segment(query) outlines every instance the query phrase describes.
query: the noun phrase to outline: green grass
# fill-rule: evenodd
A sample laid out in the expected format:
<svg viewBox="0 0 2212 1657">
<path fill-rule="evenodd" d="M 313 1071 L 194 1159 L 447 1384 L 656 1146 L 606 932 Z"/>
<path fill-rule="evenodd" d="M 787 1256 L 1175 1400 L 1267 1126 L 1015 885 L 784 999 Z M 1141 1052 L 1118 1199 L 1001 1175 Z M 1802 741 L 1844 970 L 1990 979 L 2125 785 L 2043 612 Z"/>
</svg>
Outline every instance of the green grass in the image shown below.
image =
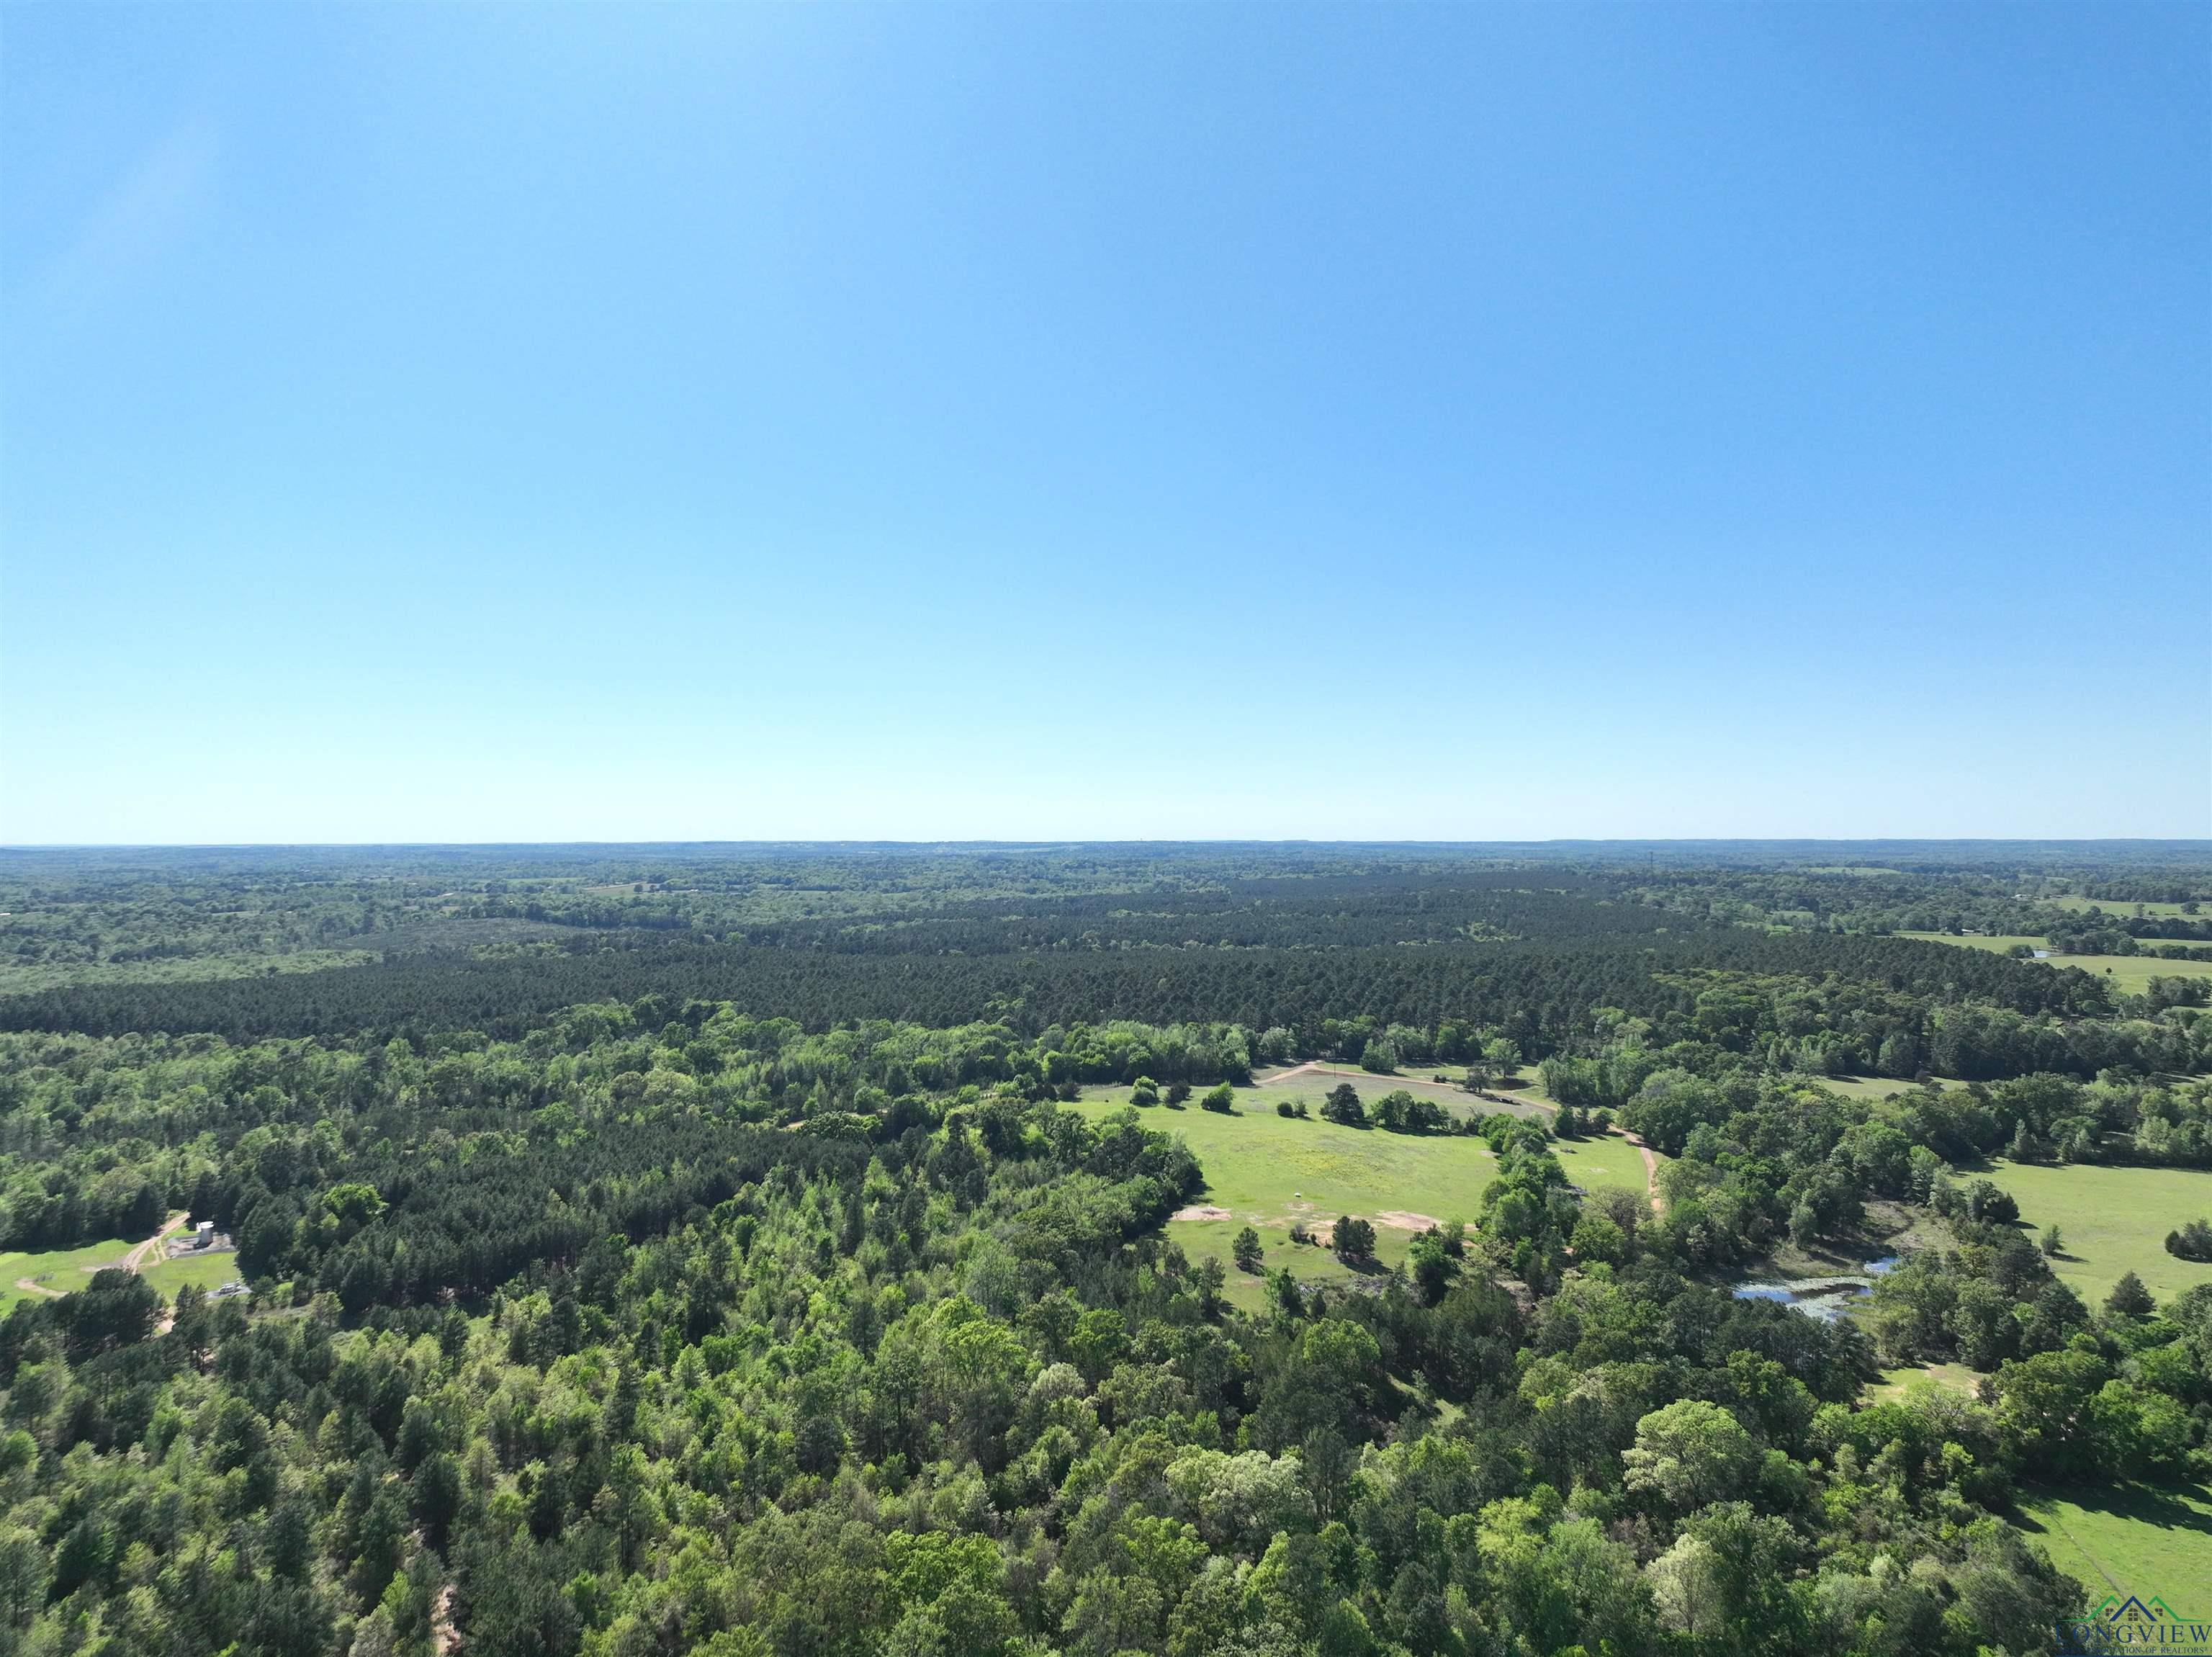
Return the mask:
<svg viewBox="0 0 2212 1657">
<path fill-rule="evenodd" d="M 2052 954 L 2045 963 L 2055 966 L 2075 966 L 2104 978 L 2126 994 L 2142 994 L 2153 977 L 2212 977 L 2212 961 L 2171 960 L 2151 955 L 2112 955 Z M 2012 935 L 1959 936 L 1940 933 L 1911 932 L 1896 935 L 2003 953 L 2021 943 L 2038 948 L 2048 947 L 2045 938 Z"/>
<path fill-rule="evenodd" d="M 1913 1384 L 1929 1381 L 1972 1398 L 1978 1397 L 1983 1374 L 1957 1363 L 1933 1363 L 1924 1366 L 1910 1366 L 1882 1371 L 1881 1383 L 1869 1386 L 1865 1393 L 1869 1403 L 1899 1399 Z"/>
<path fill-rule="evenodd" d="M 27 1279 L 61 1294 L 87 1288 L 91 1274 L 103 1266 L 119 1265 L 136 1244 L 131 1240 L 111 1239 L 73 1249 L 33 1253 L 12 1252 L 0 1254 L 0 1314 L 23 1299 L 36 1298 L 33 1293 L 17 1287 L 19 1279 Z"/>
<path fill-rule="evenodd" d="M 1255 1101 L 1254 1107 L 1272 1111 L 1277 1100 L 1304 1101 L 1316 1112 L 1327 1094 L 1339 1083 L 1350 1082 L 1368 1108 L 1384 1094 L 1399 1089 L 1435 1101 L 1453 1116 L 1462 1118 L 1495 1112 L 1503 1107 L 1468 1093 L 1462 1083 L 1466 1067 L 1437 1065 L 1409 1069 L 1395 1075 L 1378 1075 L 1346 1066 L 1339 1065 L 1293 1076 L 1261 1078 L 1251 1089 L 1239 1089 L 1240 1110 L 1248 1097 Z M 1492 1088 L 1500 1097 L 1527 1106 L 1550 1106 L 1533 1069 L 1522 1072 L 1524 1087 Z M 1127 1087 L 1085 1088 L 1085 1095 L 1127 1100 Z M 1549 1109 L 1529 1108 L 1516 1113 L 1548 1118 Z M 1455 1079 L 1441 1085 L 1431 1078 L 1441 1073 Z"/>
<path fill-rule="evenodd" d="M 74 1249 L 36 1253 L 10 1252 L 0 1255 L 0 1316 L 19 1301 L 35 1297 L 35 1292 L 18 1287 L 19 1280 L 27 1279 L 59 1295 L 87 1288 L 91 1274 L 103 1267 L 121 1265 L 137 1242 L 113 1238 Z M 141 1275 L 167 1299 L 173 1299 L 177 1290 L 189 1282 L 207 1289 L 240 1276 L 235 1251 L 191 1255 L 149 1265 Z M 187 1228 L 180 1223 L 165 1234 L 167 1238 L 183 1236 Z"/>
<path fill-rule="evenodd" d="M 1863 1078 L 1825 1077 L 1820 1080 L 1819 1086 L 1850 1098 L 1870 1100 L 1881 1100 L 1898 1093 L 1916 1091 L 1916 1084 L 1911 1081 L 1875 1077 Z"/>
<path fill-rule="evenodd" d="M 2047 941 L 2045 937 L 2017 935 L 1956 935 L 1936 932 L 1899 932 L 1898 936 L 1949 944 L 2000 953 L 2008 953 L 2016 946 L 2026 945 L 2033 948 L 2047 948 Z"/>
<path fill-rule="evenodd" d="M 2150 956 L 2066 955 L 2051 957 L 2050 965 L 2079 967 L 2105 979 L 2127 994 L 2142 994 L 2153 977 L 2212 978 L 2212 961 L 2166 960 Z"/>
<path fill-rule="evenodd" d="M 2100 1302 L 2123 1272 L 2133 1269 L 2160 1301 L 2212 1279 L 2212 1264 L 2183 1261 L 2163 1249 L 2164 1236 L 2191 1218 L 2212 1218 L 2212 1171 L 2079 1165 L 2049 1167 L 1998 1161 L 1986 1175 L 2016 1197 L 2024 1220 L 2038 1228 L 2057 1223 L 2062 1229 L 2063 1257 L 2051 1262 L 2056 1273 L 2094 1304 Z"/>
<path fill-rule="evenodd" d="M 1267 1270 L 1287 1267 L 1302 1281 L 1348 1282 L 1352 1274 L 1326 1249 L 1290 1244 L 1287 1231 L 1293 1221 L 1320 1223 L 1346 1213 L 1376 1221 L 1378 1259 L 1387 1267 L 1404 1260 L 1413 1231 L 1378 1219 L 1390 1210 L 1440 1220 L 1473 1219 L 1496 1161 L 1480 1140 L 1456 1136 L 1417 1136 L 1342 1127 L 1317 1118 L 1286 1119 L 1273 1113 L 1282 1090 L 1239 1088 L 1237 1115 L 1158 1107 L 1139 1112 L 1147 1128 L 1182 1136 L 1204 1168 L 1208 1187 L 1196 1202 L 1231 1210 L 1229 1220 L 1170 1221 L 1167 1233 L 1193 1258 L 1218 1258 L 1228 1271 L 1231 1298 L 1249 1307 L 1260 1304 L 1261 1285 L 1232 1265 L 1229 1253 L 1234 1234 L 1249 1222 L 1261 1234 Z M 1077 1107 L 1093 1119 L 1126 1101 L 1127 1088 L 1098 1089 Z"/>
<path fill-rule="evenodd" d="M 2093 1603 L 2112 1592 L 2162 1597 L 2186 1616 L 2212 1617 L 2212 1495 L 2199 1487 L 2153 1488 L 2132 1485 L 2086 1489 L 2051 1489 L 2022 1496 L 2021 1527 L 2043 1544 L 2054 1563 L 2083 1583 Z"/>
<path fill-rule="evenodd" d="M 1619 1136 L 1607 1136 L 1555 1142 L 1552 1148 L 1566 1173 L 1570 1182 L 1587 1191 L 1610 1185 L 1644 1193 L 1649 1185 L 1646 1170 L 1638 1148 Z M 1667 1160 L 1662 1154 L 1658 1158 L 1662 1167 Z"/>
<path fill-rule="evenodd" d="M 2096 909 L 2118 919 L 2135 918 L 2139 909 L 2145 917 L 2179 917 L 2185 916 L 2183 905 L 2173 902 L 2124 902 L 2117 900 L 2095 900 L 2076 894 L 2070 894 L 2062 897 L 2039 900 L 2048 905 L 2076 913 L 2086 913 Z M 2200 905 L 2200 911 L 2207 906 Z"/>
<path fill-rule="evenodd" d="M 241 1276 L 235 1251 L 190 1254 L 149 1266 L 141 1275 L 167 1300 L 173 1300 L 178 1290 L 188 1284 L 207 1290 Z"/>
</svg>

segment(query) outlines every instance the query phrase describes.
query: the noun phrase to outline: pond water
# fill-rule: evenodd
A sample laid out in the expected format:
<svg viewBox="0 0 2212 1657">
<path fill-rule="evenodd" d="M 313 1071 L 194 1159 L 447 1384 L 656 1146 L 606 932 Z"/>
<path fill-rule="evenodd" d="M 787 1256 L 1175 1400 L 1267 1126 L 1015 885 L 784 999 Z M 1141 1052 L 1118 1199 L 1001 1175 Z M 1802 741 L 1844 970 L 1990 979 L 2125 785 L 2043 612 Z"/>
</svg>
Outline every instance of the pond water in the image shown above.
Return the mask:
<svg viewBox="0 0 2212 1657">
<path fill-rule="evenodd" d="M 1735 1298 L 1771 1301 L 1827 1323 L 1836 1320 L 1870 1291 L 1874 1279 L 1887 1273 L 1899 1263 L 1899 1257 L 1893 1255 L 1864 1263 L 1863 1275 L 1845 1274 L 1792 1279 L 1746 1280 L 1733 1286 Z"/>
</svg>

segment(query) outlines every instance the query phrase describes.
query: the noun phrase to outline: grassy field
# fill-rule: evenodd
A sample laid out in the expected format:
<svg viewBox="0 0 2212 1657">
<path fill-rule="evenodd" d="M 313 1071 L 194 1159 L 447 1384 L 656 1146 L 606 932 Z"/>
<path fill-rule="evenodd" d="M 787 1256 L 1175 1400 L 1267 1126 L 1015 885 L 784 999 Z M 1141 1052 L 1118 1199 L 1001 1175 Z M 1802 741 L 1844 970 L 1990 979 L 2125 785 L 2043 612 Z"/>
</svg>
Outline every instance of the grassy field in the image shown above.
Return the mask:
<svg viewBox="0 0 2212 1657">
<path fill-rule="evenodd" d="M 2153 977 L 2212 978 L 2212 961 L 2166 960 L 2149 956 L 2066 955 L 2051 957 L 2051 965 L 2077 967 L 2098 975 L 2128 994 L 2142 994 Z"/>
<path fill-rule="evenodd" d="M 2084 1584 L 2093 1602 L 2110 1593 L 2162 1596 L 2187 1616 L 2212 1615 L 2212 1494 L 2195 1486 L 2158 1489 L 2130 1486 L 2086 1490 L 2051 1489 L 2022 1496 L 2021 1527 L 2045 1546 L 2053 1563 Z"/>
<path fill-rule="evenodd" d="M 226 1251 L 219 1252 L 192 1254 L 149 1266 L 141 1275 L 167 1300 L 173 1300 L 179 1289 L 190 1283 L 205 1290 L 240 1277 L 236 1252 Z"/>
<path fill-rule="evenodd" d="M 1899 1093 L 1914 1091 L 1916 1084 L 1911 1081 L 1882 1078 L 1848 1078 L 1829 1077 L 1821 1079 L 1818 1085 L 1850 1098 L 1872 1100 L 1887 1098 Z"/>
<path fill-rule="evenodd" d="M 1570 1182 L 1587 1191 L 1605 1185 L 1620 1186 L 1640 1192 L 1648 1190 L 1647 1173 L 1638 1148 L 1614 1135 L 1586 1139 L 1555 1142 L 1552 1148 L 1566 1172 Z M 1659 1156 L 1662 1166 L 1668 1159 Z"/>
<path fill-rule="evenodd" d="M 1522 1087 L 1492 1090 L 1514 1104 L 1502 1106 L 1468 1093 L 1463 1087 L 1464 1066 L 1429 1066 L 1393 1075 L 1376 1075 L 1350 1066 L 1333 1065 L 1314 1070 L 1286 1069 L 1261 1074 L 1249 1090 L 1240 1089 L 1240 1101 L 1249 1094 L 1258 1102 L 1255 1107 L 1272 1111 L 1277 1100 L 1303 1100 L 1316 1112 L 1328 1092 L 1340 1083 L 1349 1082 L 1369 1108 L 1385 1093 L 1399 1089 L 1435 1101 L 1453 1116 L 1462 1118 L 1520 1106 L 1514 1113 L 1548 1117 L 1552 1106 L 1532 1067 L 1522 1074 Z M 1127 1100 L 1127 1087 L 1086 1088 L 1085 1094 Z M 1438 1073 L 1451 1079 L 1442 1084 L 1431 1080 Z"/>
<path fill-rule="evenodd" d="M 104 1267 L 121 1265 L 140 1240 L 109 1239 L 74 1249 L 36 1253 L 10 1252 L 0 1255 L 0 1316 L 17 1302 L 37 1296 L 40 1288 L 59 1295 L 86 1288 L 92 1273 Z M 148 1265 L 141 1275 L 167 1299 L 173 1299 L 178 1289 L 189 1282 L 207 1289 L 240 1276 L 235 1252 L 227 1251 L 218 1253 L 193 1255 Z M 182 1236 L 188 1228 L 181 1222 L 164 1234 L 167 1237 Z M 27 1289 L 20 1286 L 24 1280 L 39 1286 Z"/>
<path fill-rule="evenodd" d="M 2164 1251 L 2165 1235 L 2191 1218 L 2212 1218 L 2212 1172 L 2162 1168 L 2022 1165 L 2001 1161 L 1987 1170 L 1987 1177 L 2017 1197 L 2024 1220 L 2039 1228 L 2056 1222 L 2061 1228 L 2063 1256 L 2051 1262 L 2057 1275 L 2092 1302 L 2100 1302 L 2124 1270 L 2133 1270 L 2160 1301 L 2198 1283 L 2212 1282 L 2212 1264 L 2185 1262 Z"/>
<path fill-rule="evenodd" d="M 2042 937 L 2014 935 L 1957 935 L 1933 932 L 1899 932 L 1898 936 L 2008 953 L 2016 946 L 2026 945 L 2033 948 L 2047 948 L 2047 940 Z"/>
<path fill-rule="evenodd" d="M 1181 1136 L 1202 1165 L 1208 1184 L 1198 1203 L 1229 1210 L 1230 1219 L 1171 1220 L 1167 1232 L 1194 1258 L 1217 1257 L 1228 1270 L 1231 1297 L 1248 1307 L 1260 1304 L 1260 1283 L 1233 1268 L 1229 1252 L 1234 1234 L 1249 1222 L 1261 1234 L 1268 1270 L 1288 1267 L 1302 1281 L 1347 1281 L 1352 1274 L 1324 1248 L 1291 1245 L 1287 1234 L 1294 1221 L 1315 1225 L 1348 1213 L 1376 1224 L 1378 1258 L 1386 1267 L 1403 1260 L 1414 1231 L 1413 1215 L 1438 1221 L 1473 1218 L 1496 1161 L 1482 1141 L 1460 1136 L 1415 1136 L 1343 1127 L 1317 1119 L 1283 1118 L 1273 1112 L 1279 1090 L 1238 1089 L 1238 1113 L 1230 1117 L 1196 1109 L 1151 1108 L 1139 1112 L 1148 1128 Z M 1077 1107 L 1094 1118 L 1126 1102 L 1126 1088 L 1097 1089 Z M 1396 1225 L 1382 1218 L 1386 1214 L 1408 1216 Z"/>
<path fill-rule="evenodd" d="M 2116 900 L 2094 900 L 2075 893 L 2062 897 L 2039 900 L 2049 906 L 2076 913 L 2086 913 L 2096 909 L 2118 919 L 2136 918 L 2139 911 L 2144 917 L 2179 917 L 2185 915 L 2184 906 L 2178 902 L 2123 902 Z"/>
<path fill-rule="evenodd" d="M 1911 1385 L 1929 1380 L 1972 1398 L 1977 1397 L 1983 1374 L 1957 1363 L 1933 1363 L 1883 1370 L 1880 1383 L 1868 1386 L 1865 1396 L 1869 1403 L 1900 1399 Z"/>
<path fill-rule="evenodd" d="M 58 1294 L 86 1288 L 92 1273 L 103 1266 L 119 1265 L 136 1245 L 135 1241 L 112 1238 L 74 1249 L 33 1253 L 15 1252 L 0 1253 L 0 1315 L 21 1300 L 36 1297 L 37 1291 L 18 1287 L 25 1279 Z"/>
<path fill-rule="evenodd" d="M 2150 955 L 2094 955 L 2062 954 L 2050 956 L 2046 963 L 2054 966 L 2074 966 L 2106 978 L 2117 988 L 2128 994 L 2142 994 L 2153 977 L 2212 977 L 2212 961 L 2168 960 Z M 2035 947 L 2046 947 L 2046 939 L 2006 935 L 1977 936 L 1914 932 L 1897 935 L 2003 953 L 2023 942 Z"/>
</svg>

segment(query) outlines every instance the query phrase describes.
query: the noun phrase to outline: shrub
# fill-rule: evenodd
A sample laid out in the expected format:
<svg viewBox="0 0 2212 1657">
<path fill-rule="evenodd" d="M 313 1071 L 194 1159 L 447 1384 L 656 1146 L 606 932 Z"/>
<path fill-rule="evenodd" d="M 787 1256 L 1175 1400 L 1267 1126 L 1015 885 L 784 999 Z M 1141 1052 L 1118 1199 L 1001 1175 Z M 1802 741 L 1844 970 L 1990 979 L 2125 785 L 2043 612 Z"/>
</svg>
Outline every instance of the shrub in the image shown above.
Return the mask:
<svg viewBox="0 0 2212 1657">
<path fill-rule="evenodd" d="M 2180 1258 L 2198 1262 L 2212 1262 L 2212 1226 L 2202 1218 L 2189 1222 L 2178 1231 L 2168 1234 L 2165 1242 L 2166 1251 Z"/>
<path fill-rule="evenodd" d="M 1361 1218 L 1342 1215 L 1335 1221 L 1332 1234 L 1332 1247 L 1339 1258 L 1348 1262 L 1369 1259 L 1373 1256 L 1376 1235 L 1372 1224 Z"/>
<path fill-rule="evenodd" d="M 1211 1089 L 1201 1099 L 1201 1106 L 1206 1111 L 1226 1114 L 1234 1114 L 1234 1086 L 1224 1081 Z"/>
<path fill-rule="evenodd" d="M 1361 1127 L 1367 1125 L 1367 1118 L 1357 1092 L 1349 1081 L 1339 1084 L 1330 1090 L 1322 1108 L 1322 1116 L 1328 1121 L 1346 1126 Z"/>
</svg>

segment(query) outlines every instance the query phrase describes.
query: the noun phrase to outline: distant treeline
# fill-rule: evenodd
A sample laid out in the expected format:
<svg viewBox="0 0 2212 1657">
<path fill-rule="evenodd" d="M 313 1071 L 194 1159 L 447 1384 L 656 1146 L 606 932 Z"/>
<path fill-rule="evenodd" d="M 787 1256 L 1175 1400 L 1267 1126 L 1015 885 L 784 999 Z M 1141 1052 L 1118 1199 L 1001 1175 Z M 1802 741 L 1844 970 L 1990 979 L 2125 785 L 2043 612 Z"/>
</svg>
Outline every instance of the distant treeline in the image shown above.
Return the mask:
<svg viewBox="0 0 2212 1657">
<path fill-rule="evenodd" d="M 1692 993 L 1658 977 L 1705 967 L 1861 983 L 1922 1000 L 1981 1002 L 2022 1015 L 2099 1016 L 2111 1013 L 2110 991 L 2089 974 L 1915 940 L 1759 934 L 1741 929 L 1683 937 L 1659 935 L 1565 946 L 1534 943 L 1340 949 L 1153 950 L 957 956 L 869 955 L 670 941 L 494 959 L 423 956 L 328 972 L 205 982 L 70 988 L 0 999 L 0 1029 L 205 1032 L 241 1041 L 271 1036 L 408 1035 L 464 1027 L 512 1038 L 562 1006 L 656 995 L 725 1001 L 819 1030 L 844 1019 L 890 1019 L 940 1026 L 997 1018 L 1030 1033 L 1050 1025 L 1127 1018 L 1162 1024 L 1192 1019 L 1291 1029 L 1350 1017 L 1431 1028 L 1453 1021 L 1498 1026 L 1534 1058 L 1576 1036 L 1597 1006 L 1651 1017 L 1688 1005 Z"/>
</svg>

